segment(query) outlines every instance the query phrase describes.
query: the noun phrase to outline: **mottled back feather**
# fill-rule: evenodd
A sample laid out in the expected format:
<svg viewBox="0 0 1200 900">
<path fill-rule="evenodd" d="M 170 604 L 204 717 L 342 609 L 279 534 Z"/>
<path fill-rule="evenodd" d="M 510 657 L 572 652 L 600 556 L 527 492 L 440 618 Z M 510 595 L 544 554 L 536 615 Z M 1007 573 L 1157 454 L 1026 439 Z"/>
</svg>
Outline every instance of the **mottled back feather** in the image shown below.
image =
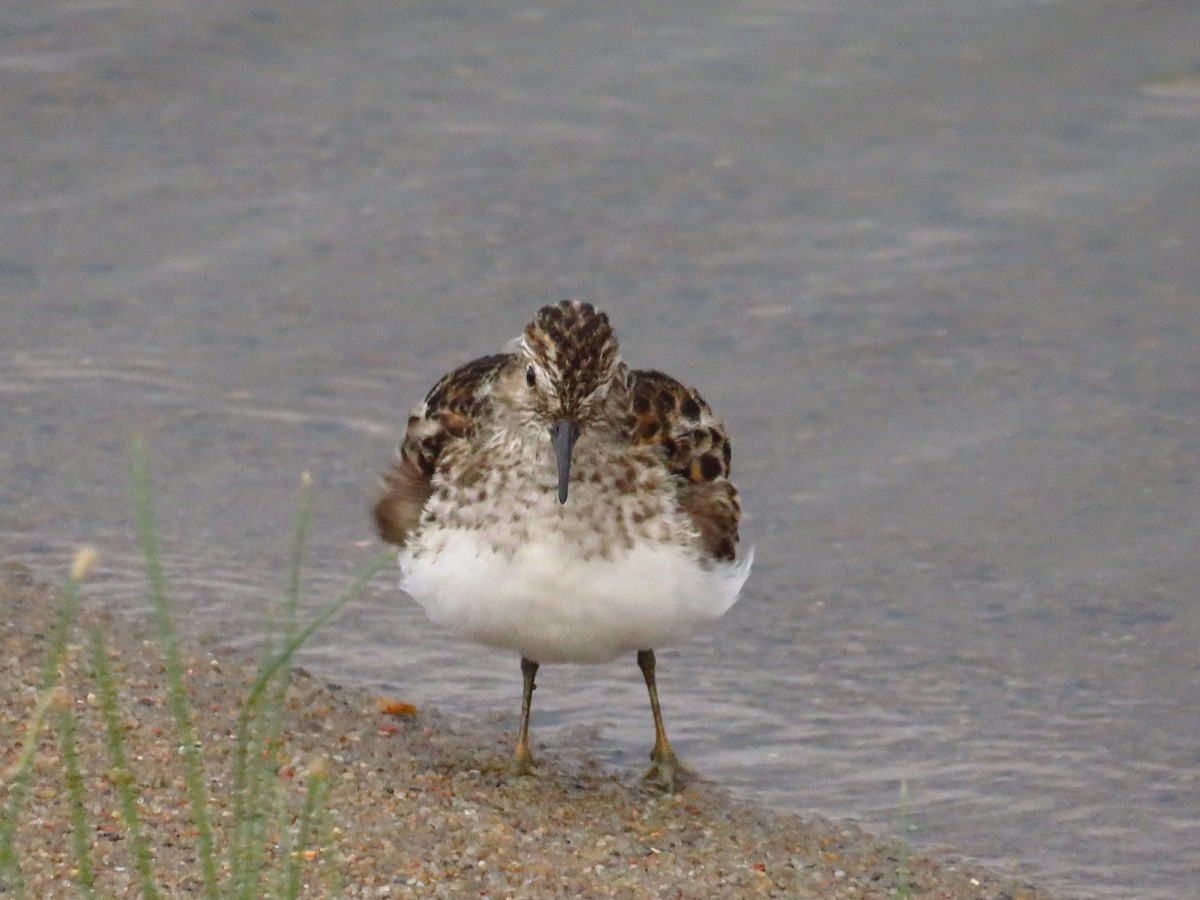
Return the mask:
<svg viewBox="0 0 1200 900">
<path fill-rule="evenodd" d="M 728 479 L 731 466 L 731 446 L 726 429 L 697 391 L 658 371 L 639 370 L 630 373 L 630 439 L 635 444 L 657 446 L 667 468 L 678 480 L 678 503 L 690 516 L 700 532 L 704 548 L 716 559 L 733 560 L 736 556 L 740 507 L 737 491 Z"/>
<path fill-rule="evenodd" d="M 587 304 L 565 301 L 540 310 L 524 331 L 520 353 L 489 356 L 467 363 L 442 378 L 409 416 L 406 433 L 392 468 L 383 476 L 383 491 L 373 510 L 378 531 L 385 540 L 403 546 L 420 521 L 443 450 L 450 439 L 471 439 L 477 419 L 488 414 L 493 401 L 492 386 L 505 372 L 532 366 L 553 382 L 555 409 L 537 409 L 548 421 L 562 414 L 580 420 L 586 428 L 589 417 L 615 414 L 618 430 L 633 446 L 654 448 L 676 484 L 679 507 L 690 517 L 699 535 L 701 548 L 712 560 L 735 560 L 740 512 L 738 493 L 729 480 L 731 451 L 727 432 L 697 391 L 656 370 L 629 371 L 619 359 L 617 343 L 606 315 Z"/>
<path fill-rule="evenodd" d="M 489 401 L 487 387 L 501 369 L 513 359 L 513 354 L 500 354 L 481 358 L 467 363 L 441 378 L 429 392 L 422 403 L 412 409 L 408 420 L 405 437 L 399 447 L 393 464 L 383 477 L 382 492 L 373 509 L 377 530 L 384 540 L 402 547 L 419 522 L 422 511 L 432 492 L 432 479 L 442 452 L 449 439 L 469 437 L 476 419 L 484 412 Z"/>
</svg>

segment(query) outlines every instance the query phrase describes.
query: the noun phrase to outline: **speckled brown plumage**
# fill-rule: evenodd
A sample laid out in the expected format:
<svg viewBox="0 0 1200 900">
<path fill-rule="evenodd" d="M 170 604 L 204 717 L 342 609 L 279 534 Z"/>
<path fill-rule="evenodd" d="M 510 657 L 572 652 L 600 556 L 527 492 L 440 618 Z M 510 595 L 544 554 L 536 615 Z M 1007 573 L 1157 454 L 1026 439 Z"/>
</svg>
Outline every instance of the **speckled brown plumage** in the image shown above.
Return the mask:
<svg viewBox="0 0 1200 900">
<path fill-rule="evenodd" d="M 656 727 L 650 778 L 672 788 L 682 771 L 666 738 L 658 706 L 653 646 L 680 640 L 724 613 L 736 600 L 752 559 L 738 559 L 739 499 L 730 476 L 731 452 L 727 431 L 698 393 L 659 371 L 630 369 L 620 358 L 610 319 L 589 304 L 566 300 L 538 311 L 511 352 L 474 360 L 443 377 L 409 416 L 406 432 L 373 513 L 380 536 L 401 548 L 402 587 L 438 622 L 473 640 L 521 651 L 524 688 L 521 731 L 515 756 L 517 772 L 533 770 L 527 734 L 533 681 L 540 662 L 600 662 L 634 650 L 648 689 Z"/>
<path fill-rule="evenodd" d="M 419 522 L 423 510 L 433 491 L 432 482 L 442 450 L 449 439 L 469 440 L 475 420 L 485 412 L 489 385 L 499 370 L 512 360 L 511 353 L 484 357 L 465 364 L 440 379 L 422 402 L 410 412 L 405 436 L 397 451 L 397 458 L 382 480 L 383 491 L 372 509 L 378 532 L 385 541 L 402 546 Z"/>
<path fill-rule="evenodd" d="M 697 391 L 656 370 L 630 370 L 617 359 L 617 345 L 607 315 L 586 304 L 567 301 L 540 309 L 523 334 L 550 377 L 563 383 L 562 396 L 556 397 L 564 412 L 594 416 L 595 394 L 607 385 L 617 403 L 611 412 L 620 422 L 619 435 L 632 446 L 651 448 L 676 480 L 678 504 L 692 519 L 706 554 L 717 560 L 735 560 L 740 516 L 739 495 L 730 480 L 731 445 L 724 426 Z M 496 380 L 506 371 L 521 368 L 519 353 L 488 356 L 469 362 L 441 378 L 409 416 L 406 433 L 392 467 L 383 475 L 383 489 L 373 511 L 377 529 L 384 540 L 403 547 L 431 495 L 439 458 L 448 440 L 471 440 L 477 419 L 490 413 Z M 556 411 L 541 408 L 540 412 L 549 419 Z"/>
<path fill-rule="evenodd" d="M 716 559 L 733 560 L 736 555 L 740 506 L 737 491 L 729 480 L 731 465 L 731 446 L 726 430 L 697 391 L 658 371 L 644 370 L 631 373 L 629 438 L 634 444 L 654 446 L 678 484 L 678 502 L 688 513 L 700 532 L 706 551 Z"/>
</svg>

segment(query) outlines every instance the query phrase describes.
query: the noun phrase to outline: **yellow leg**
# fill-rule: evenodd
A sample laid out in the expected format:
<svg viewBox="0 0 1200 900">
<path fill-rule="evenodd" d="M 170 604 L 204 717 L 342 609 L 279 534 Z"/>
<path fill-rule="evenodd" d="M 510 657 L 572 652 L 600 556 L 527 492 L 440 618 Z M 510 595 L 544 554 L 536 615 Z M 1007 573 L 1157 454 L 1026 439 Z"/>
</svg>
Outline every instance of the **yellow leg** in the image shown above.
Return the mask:
<svg viewBox="0 0 1200 900">
<path fill-rule="evenodd" d="M 682 786 L 682 777 L 686 770 L 678 760 L 669 743 L 663 722 L 656 687 L 655 672 L 656 662 L 654 650 L 640 650 L 637 655 L 637 661 L 645 680 L 649 696 L 655 731 L 655 743 L 650 755 L 652 764 L 645 774 L 644 780 L 662 787 L 665 791 L 670 792 Z"/>
<path fill-rule="evenodd" d="M 536 767 L 529 745 L 529 731 L 532 697 L 535 686 L 535 677 L 539 666 L 537 662 L 521 657 L 521 669 L 523 676 L 523 697 L 520 729 L 513 759 L 513 770 L 516 775 L 531 775 L 535 773 Z"/>
</svg>

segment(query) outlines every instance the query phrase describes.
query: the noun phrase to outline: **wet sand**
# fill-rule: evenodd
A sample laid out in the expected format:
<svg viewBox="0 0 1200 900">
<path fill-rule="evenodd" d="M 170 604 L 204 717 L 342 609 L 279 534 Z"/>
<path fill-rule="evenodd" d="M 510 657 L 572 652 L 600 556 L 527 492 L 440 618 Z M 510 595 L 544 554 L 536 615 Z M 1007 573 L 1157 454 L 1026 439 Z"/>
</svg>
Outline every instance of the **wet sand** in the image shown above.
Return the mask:
<svg viewBox="0 0 1200 900">
<path fill-rule="evenodd" d="M 426 709 L 407 710 L 395 699 L 338 687 L 295 671 L 287 689 L 276 789 L 299 810 L 309 775 L 317 766 L 331 785 L 303 871 L 304 897 L 373 897 L 494 896 L 670 898 L 764 897 L 885 899 L 904 883 L 915 898 L 1052 900 L 1025 881 L 944 855 L 921 854 L 848 824 L 787 815 L 735 800 L 713 782 L 699 780 L 674 796 L 652 792 L 630 775 L 612 773 L 579 749 L 540 747 L 538 776 L 514 779 L 506 773 L 511 732 Z M 88 628 L 101 627 L 121 690 L 121 715 L 157 884 L 167 897 L 196 896 L 202 888 L 195 833 L 167 703 L 162 658 L 149 635 L 100 611 L 86 610 L 69 641 L 62 700 L 76 715 L 97 895 L 130 896 L 139 886 L 116 799 L 111 764 L 85 650 Z M 54 591 L 34 584 L 26 567 L 9 562 L 0 571 L 0 773 L 8 774 L 25 743 L 56 603 Z M 225 846 L 231 806 L 230 781 L 238 705 L 255 673 L 245 661 L 188 642 L 182 648 L 187 690 L 201 742 L 218 853 Z M 17 835 L 17 855 L 27 895 L 48 898 L 77 896 L 60 746 L 48 728 L 41 737 Z M 281 837 L 275 832 L 262 851 L 277 860 Z M 8 800 L 6 779 L 0 782 L 0 805 Z"/>
</svg>

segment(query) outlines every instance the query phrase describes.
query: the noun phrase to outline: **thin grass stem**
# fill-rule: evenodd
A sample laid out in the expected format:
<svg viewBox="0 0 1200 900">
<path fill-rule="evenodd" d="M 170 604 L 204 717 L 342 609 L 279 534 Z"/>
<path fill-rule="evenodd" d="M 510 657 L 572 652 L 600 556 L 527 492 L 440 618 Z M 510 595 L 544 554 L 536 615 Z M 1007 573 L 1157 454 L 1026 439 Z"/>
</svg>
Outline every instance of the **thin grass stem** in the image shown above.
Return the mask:
<svg viewBox="0 0 1200 900">
<path fill-rule="evenodd" d="M 357 597 L 376 574 L 395 560 L 395 551 L 387 550 L 380 554 L 360 572 L 344 592 L 328 604 L 303 628 L 297 631 L 265 669 L 260 672 L 249 693 L 241 715 L 248 716 L 268 686 L 272 677 L 289 664 L 294 654 L 308 639 L 312 634 L 338 614 L 345 605 Z"/>
<path fill-rule="evenodd" d="M 281 677 L 298 649 L 349 602 L 359 596 L 371 578 L 395 558 L 394 550 L 385 552 L 365 568 L 339 597 L 327 605 L 302 630 L 297 627 L 301 573 L 313 507 L 312 478 L 306 475 L 302 480 L 299 510 L 293 540 L 289 578 L 281 611 L 282 631 L 278 645 L 275 610 L 268 611 L 261 656 L 255 680 L 243 704 L 238 718 L 233 780 L 234 800 L 234 827 L 230 850 L 231 894 L 236 897 L 254 898 L 260 889 L 266 864 L 265 853 L 269 810 L 276 809 L 279 834 L 285 832 L 287 809 L 281 799 L 274 804 L 266 802 L 265 791 L 279 790 L 276 761 L 282 742 L 282 726 L 287 680 Z"/>
<path fill-rule="evenodd" d="M 303 566 L 308 534 L 312 519 L 315 492 L 311 475 L 305 471 L 301 479 L 298 510 L 292 543 L 288 582 L 283 598 L 281 624 L 278 633 L 281 645 L 286 645 L 296 633 Z M 264 697 L 261 720 L 264 746 L 270 757 L 265 761 L 264 779 L 270 779 L 277 774 L 274 763 L 281 761 L 275 758 L 283 749 L 283 723 L 288 682 L 287 677 L 275 677 L 272 682 L 273 686 Z M 283 835 L 289 832 L 290 811 L 286 802 L 275 803 L 276 816 L 273 825 L 277 834 Z M 276 777 L 273 783 L 282 800 L 283 786 Z M 272 640 L 272 656 L 274 652 L 274 640 Z M 259 837 L 265 842 L 265 833 Z"/>
<path fill-rule="evenodd" d="M 255 737 L 262 734 L 255 726 L 266 693 L 274 677 L 287 667 L 296 652 L 313 633 L 338 614 L 344 606 L 359 595 L 374 576 L 395 559 L 395 552 L 389 550 L 383 552 L 360 572 L 342 594 L 328 604 L 303 628 L 293 634 L 272 660 L 260 667 L 256 679 L 242 705 L 238 720 L 234 768 L 234 794 L 254 796 L 250 789 L 253 780 L 261 777 L 261 771 L 254 771 L 261 763 L 261 754 L 255 760 L 249 750 Z M 242 830 L 242 838 L 231 860 L 235 896 L 243 896 L 258 884 L 259 876 L 253 860 L 261 860 L 261 846 L 248 846 L 246 842 L 250 836 L 248 830 Z M 239 828 L 248 829 L 246 822 L 239 822 Z"/>
<path fill-rule="evenodd" d="M 75 878 L 81 897 L 89 900 L 95 896 L 94 890 L 95 872 L 91 855 L 89 823 L 84 801 L 84 783 L 80 767 L 76 738 L 76 720 L 71 708 L 58 708 L 56 719 L 59 746 L 62 754 L 72 831 L 72 843 L 77 871 Z"/>
<path fill-rule="evenodd" d="M 276 809 L 275 827 L 281 834 L 286 826 L 286 804 L 264 802 L 263 792 L 271 789 L 275 758 L 282 744 L 282 726 L 286 687 L 286 679 L 276 679 L 269 694 L 252 711 L 254 716 L 239 720 L 234 775 L 234 831 L 231 843 L 231 877 L 235 896 L 252 898 L 261 879 L 268 825 L 267 810 Z M 299 508 L 292 542 L 288 581 L 280 607 L 270 603 L 266 612 L 257 672 L 261 673 L 271 664 L 280 645 L 288 642 L 295 633 L 304 554 L 313 510 L 314 489 L 312 477 L 306 472 L 301 480 Z"/>
<path fill-rule="evenodd" d="M 293 900 L 300 895 L 302 868 L 306 853 L 315 836 L 317 812 L 323 805 L 328 783 L 328 778 L 322 766 L 310 769 L 304 804 L 297 826 L 297 834 L 287 862 L 286 872 L 287 878 L 281 896 Z"/>
<path fill-rule="evenodd" d="M 286 590 L 282 631 L 285 641 L 291 638 L 295 631 L 301 586 L 301 577 L 307 539 L 313 515 L 313 508 L 315 493 L 312 476 L 305 471 L 301 479 L 300 505 L 293 537 L 290 572 L 288 586 Z"/>
<path fill-rule="evenodd" d="M 55 687 L 49 687 L 40 691 L 34 708 L 26 722 L 25 740 L 17 760 L 5 774 L 9 795 L 3 818 L 0 822 L 0 890 L 24 896 L 24 880 L 16 858 L 15 845 L 15 835 L 18 818 L 32 774 L 33 760 L 36 754 L 38 739 L 45 721 L 48 710 L 55 698 Z"/>
<path fill-rule="evenodd" d="M 304 554 L 313 513 L 312 479 L 303 477 L 287 585 L 282 603 L 268 610 L 262 650 L 256 674 L 239 712 L 234 771 L 234 816 L 228 846 L 229 883 L 220 884 L 200 740 L 184 682 L 184 670 L 153 511 L 151 481 L 144 440 L 134 438 L 131 448 L 131 475 L 134 510 L 147 577 L 148 593 L 164 665 L 168 706 L 179 745 L 205 895 L 211 900 L 235 896 L 254 898 L 266 887 L 272 896 L 297 897 L 302 889 L 304 863 L 316 855 L 308 850 L 315 841 L 328 788 L 328 774 L 318 766 L 311 768 L 301 808 L 295 817 L 289 817 L 287 791 L 278 777 L 288 679 L 283 677 L 298 648 L 361 593 L 373 577 L 396 558 L 393 550 L 384 552 L 366 566 L 337 597 L 300 628 L 298 615 Z M 8 795 L 0 822 L 0 892 L 26 896 L 15 845 L 18 817 L 31 782 L 40 737 L 48 719 L 52 716 L 62 757 L 76 871 L 74 875 L 81 898 L 95 898 L 96 869 L 92 854 L 85 790 L 77 742 L 79 725 L 61 681 L 68 637 L 78 610 L 80 584 L 96 554 L 87 547 L 78 555 L 62 594 L 43 661 L 35 705 L 28 718 L 22 747 L 15 763 L 0 775 Z M 143 897 L 154 900 L 161 896 L 155 882 L 154 862 L 139 813 L 139 792 L 129 764 L 117 684 L 100 629 L 90 630 L 91 672 L 100 700 L 112 781 L 117 793 L 128 848 L 133 857 Z M 268 874 L 267 830 L 274 821 L 281 838 Z"/>
<path fill-rule="evenodd" d="M 153 511 L 148 460 L 144 441 L 136 436 L 132 443 L 132 484 L 136 520 L 148 577 L 150 597 L 153 608 L 166 671 L 169 706 L 174 720 L 183 758 L 185 783 L 198 839 L 198 854 L 206 893 L 211 900 L 219 900 L 220 894 L 200 747 L 184 685 L 182 665 L 158 542 Z"/>
<path fill-rule="evenodd" d="M 37 742 L 61 675 L 62 664 L 65 657 L 67 636 L 77 614 L 81 583 L 97 557 L 94 549 L 85 546 L 76 555 L 69 578 L 61 593 L 56 617 L 43 663 L 38 700 L 26 726 L 25 743 L 16 763 L 2 778 L 8 785 L 8 801 L 0 821 L 0 890 L 11 890 L 23 896 L 24 883 L 15 852 L 15 839 L 17 823 L 32 774 L 33 759 L 36 754 Z"/>
<path fill-rule="evenodd" d="M 139 878 L 142 895 L 147 900 L 156 900 L 160 895 L 155 882 L 152 855 L 142 830 L 138 809 L 136 783 L 128 762 L 124 747 L 124 737 L 118 693 L 103 638 L 99 630 L 94 628 L 90 633 L 90 651 L 93 677 L 97 686 L 106 735 L 106 743 L 111 763 L 110 776 L 116 789 L 126 836 Z"/>
</svg>

